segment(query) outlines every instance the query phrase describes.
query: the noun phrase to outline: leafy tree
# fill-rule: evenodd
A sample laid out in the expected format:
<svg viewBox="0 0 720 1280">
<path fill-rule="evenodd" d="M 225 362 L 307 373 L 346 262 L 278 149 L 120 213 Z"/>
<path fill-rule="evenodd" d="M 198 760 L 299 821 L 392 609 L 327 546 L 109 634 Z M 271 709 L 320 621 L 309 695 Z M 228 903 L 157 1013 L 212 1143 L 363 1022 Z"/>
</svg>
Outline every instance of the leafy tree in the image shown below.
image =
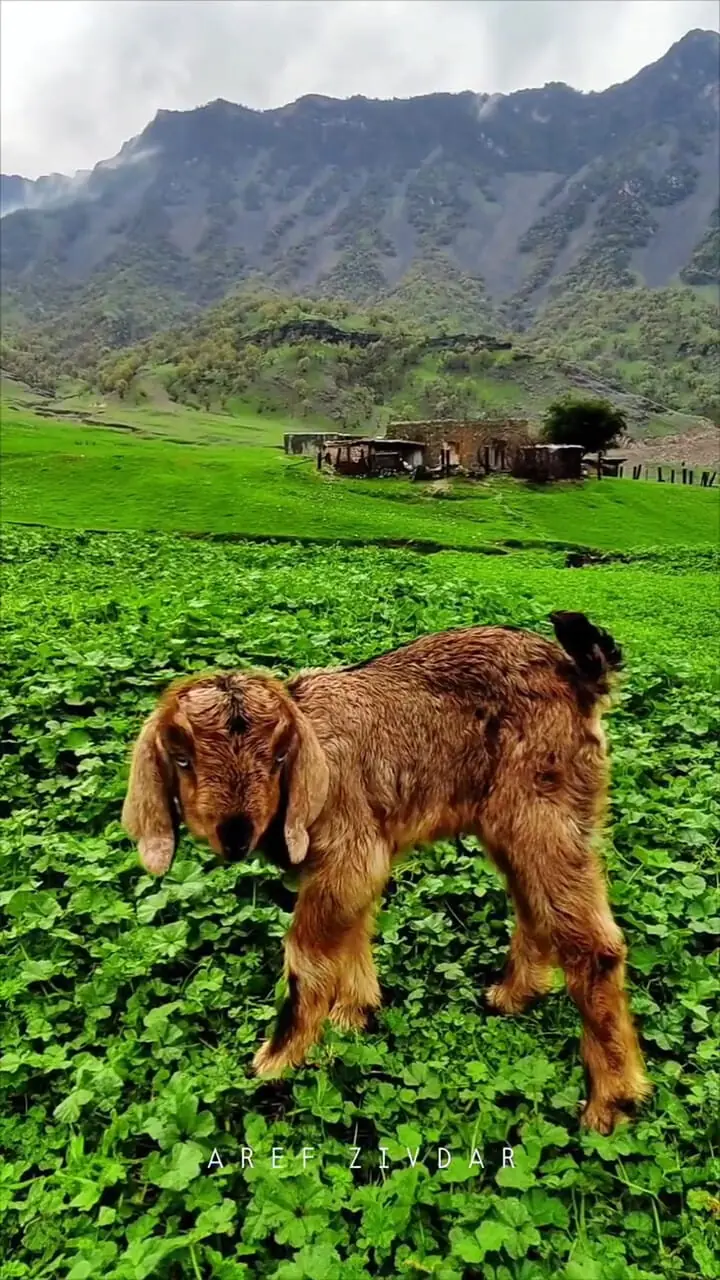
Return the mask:
<svg viewBox="0 0 720 1280">
<path fill-rule="evenodd" d="M 309 388 L 306 379 L 299 377 L 293 381 L 292 387 L 295 400 L 303 402 L 308 400 Z"/>
<path fill-rule="evenodd" d="M 423 397 L 429 417 L 446 418 L 466 418 L 472 415 L 474 404 L 473 388 L 460 378 L 440 377 L 430 380 L 425 384 Z"/>
<path fill-rule="evenodd" d="M 585 452 L 597 452 L 597 476 L 601 478 L 603 453 L 616 442 L 628 430 L 625 416 L 607 400 L 599 398 L 583 398 L 567 395 L 556 400 L 549 405 L 545 413 L 543 435 L 546 440 L 558 444 L 581 445 Z"/>
</svg>

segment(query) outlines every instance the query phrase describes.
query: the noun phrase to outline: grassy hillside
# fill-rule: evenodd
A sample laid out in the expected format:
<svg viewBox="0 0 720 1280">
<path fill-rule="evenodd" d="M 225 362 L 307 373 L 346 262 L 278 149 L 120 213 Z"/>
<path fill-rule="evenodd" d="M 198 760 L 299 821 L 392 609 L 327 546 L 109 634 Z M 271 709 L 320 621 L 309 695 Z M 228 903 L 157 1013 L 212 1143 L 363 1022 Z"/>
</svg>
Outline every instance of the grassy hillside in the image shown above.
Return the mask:
<svg viewBox="0 0 720 1280">
<path fill-rule="evenodd" d="M 6 338 L 3 354 L 4 373 L 26 381 L 64 406 L 71 403 L 84 407 L 110 397 L 115 404 L 164 408 L 176 403 L 216 410 L 290 415 L 306 424 L 381 430 L 394 418 L 519 415 L 538 421 L 549 401 L 570 390 L 609 397 L 625 414 L 633 437 L 666 433 L 678 436 L 704 420 L 669 406 L 697 402 L 712 410 L 717 343 L 712 306 L 688 290 L 674 290 L 672 303 L 658 295 L 649 303 L 643 291 L 611 298 L 598 295 L 591 312 L 605 318 L 600 332 L 584 302 L 568 301 L 567 314 L 558 304 L 543 317 L 536 330 L 517 339 L 511 350 L 497 349 L 507 339 L 488 316 L 488 333 L 461 329 L 462 312 L 442 325 L 421 291 L 414 298 L 426 322 L 410 318 L 407 298 L 365 309 L 332 299 L 287 298 L 271 292 L 243 291 L 178 328 L 163 331 L 139 346 L 103 354 L 99 346 L 82 378 L 75 363 L 47 349 L 47 337 Z M 647 348 L 655 361 L 632 359 Z M 69 398 L 84 387 L 86 399 Z"/>
<path fill-rule="evenodd" d="M 335 539 L 435 542 L 443 546 L 480 548 L 514 540 L 532 544 L 557 543 L 619 550 L 680 543 L 692 546 L 716 545 L 718 529 L 717 492 L 614 480 L 536 489 L 504 478 L 483 484 L 455 483 L 449 491 L 402 481 L 349 481 L 319 474 L 310 460 L 286 457 L 277 446 L 284 424 L 263 419 L 226 420 L 219 438 L 217 420 L 198 415 L 199 424 L 183 436 L 174 415 L 152 418 L 141 435 L 142 414 L 131 431 L 47 420 L 20 410 L 6 410 L 3 433 L 3 517 L 8 520 L 93 529 L 136 529 Z"/>
<path fill-rule="evenodd" d="M 627 389 L 649 399 L 682 410 L 692 410 L 720 423 L 720 315 L 717 292 L 675 288 L 654 290 L 638 288 L 605 292 L 584 289 L 564 294 L 546 308 L 528 336 L 531 348 L 559 361 L 575 362 L 598 376 L 613 379 Z"/>
</svg>

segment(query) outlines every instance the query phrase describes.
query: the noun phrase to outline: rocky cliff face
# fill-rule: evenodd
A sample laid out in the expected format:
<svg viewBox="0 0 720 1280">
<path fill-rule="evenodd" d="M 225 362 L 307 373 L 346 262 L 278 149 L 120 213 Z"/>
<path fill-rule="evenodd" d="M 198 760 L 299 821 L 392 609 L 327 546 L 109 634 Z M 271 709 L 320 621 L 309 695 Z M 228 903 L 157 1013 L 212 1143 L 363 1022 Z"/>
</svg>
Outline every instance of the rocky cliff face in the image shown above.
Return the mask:
<svg viewBox="0 0 720 1280">
<path fill-rule="evenodd" d="M 2 286 L 25 315 L 48 314 L 102 294 L 136 310 L 139 328 L 161 308 L 164 319 L 222 296 L 243 279 L 263 277 L 285 291 L 313 291 L 364 300 L 385 297 L 427 274 L 470 281 L 487 314 L 500 307 L 506 320 L 522 324 L 557 289 L 580 281 L 598 286 L 663 285 L 682 275 L 707 282 L 716 276 L 718 177 L 718 35 L 694 30 L 631 80 L 600 93 L 581 93 L 561 83 L 504 95 L 436 94 L 405 100 L 331 99 L 312 95 L 275 111 L 255 111 L 220 100 L 187 113 L 161 111 L 140 136 L 126 144 L 116 158 L 64 185 L 55 178 L 25 185 L 18 177 L 3 178 L 3 208 L 26 202 L 2 220 Z"/>
</svg>

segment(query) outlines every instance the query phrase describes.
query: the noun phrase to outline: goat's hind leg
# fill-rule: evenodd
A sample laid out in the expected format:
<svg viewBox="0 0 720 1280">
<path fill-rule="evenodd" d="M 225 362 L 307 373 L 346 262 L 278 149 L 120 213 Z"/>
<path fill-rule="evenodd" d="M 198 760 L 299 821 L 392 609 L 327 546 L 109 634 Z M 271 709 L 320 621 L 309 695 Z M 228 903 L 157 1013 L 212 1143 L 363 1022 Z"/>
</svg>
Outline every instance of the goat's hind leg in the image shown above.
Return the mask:
<svg viewBox="0 0 720 1280">
<path fill-rule="evenodd" d="M 589 1097 L 583 1117 L 585 1126 L 608 1134 L 630 1105 L 641 1102 L 651 1092 L 625 992 L 625 942 L 610 910 L 605 883 L 596 856 L 572 815 L 553 802 L 538 799 L 524 808 L 523 821 L 524 841 L 516 847 L 512 838 L 506 839 L 505 848 L 511 876 L 528 906 L 535 937 L 556 957 L 565 971 L 568 990 L 581 1015 L 583 1026 L 581 1049 L 588 1083 Z"/>
<path fill-rule="evenodd" d="M 533 929 L 529 919 L 524 919 L 515 901 L 517 917 L 516 924 L 511 940 L 506 968 L 502 980 L 486 989 L 486 1001 L 495 1012 L 506 1014 L 519 1014 L 535 999 L 547 993 L 552 986 L 553 972 L 553 950 Z"/>
<path fill-rule="evenodd" d="M 627 950 L 621 933 L 610 912 L 603 887 L 602 897 L 598 897 L 598 913 L 587 923 L 582 937 L 563 920 L 558 927 L 557 937 L 559 957 L 565 971 L 568 991 L 578 1008 L 583 1022 L 581 1048 L 588 1086 L 588 1098 L 582 1118 L 583 1126 L 607 1134 L 651 1093 L 652 1086 L 646 1076 L 637 1036 L 632 1021 L 625 986 L 625 959 Z"/>
<path fill-rule="evenodd" d="M 371 950 L 371 936 L 375 905 L 373 904 L 360 913 L 356 921 L 349 929 L 337 962 L 335 996 L 329 1012 L 329 1020 L 340 1029 L 362 1028 L 366 1026 L 369 1014 L 382 1003 L 380 991 Z"/>
<path fill-rule="evenodd" d="M 552 985 L 554 955 L 552 947 L 539 929 L 534 919 L 529 899 L 523 890 L 521 881 L 513 872 L 512 863 L 505 852 L 486 829 L 481 837 L 492 860 L 505 879 L 514 907 L 516 919 L 503 978 L 486 989 L 485 997 L 488 1005 L 494 1012 L 511 1015 L 520 1013 L 536 998 L 547 993 Z"/>
</svg>

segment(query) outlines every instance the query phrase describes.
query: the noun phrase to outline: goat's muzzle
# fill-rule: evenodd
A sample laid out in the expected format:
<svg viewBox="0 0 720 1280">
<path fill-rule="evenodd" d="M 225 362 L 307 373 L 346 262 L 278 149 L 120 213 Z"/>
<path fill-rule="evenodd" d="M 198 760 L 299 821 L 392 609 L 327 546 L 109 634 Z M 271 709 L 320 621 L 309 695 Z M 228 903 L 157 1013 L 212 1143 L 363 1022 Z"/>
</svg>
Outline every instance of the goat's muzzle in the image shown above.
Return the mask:
<svg viewBox="0 0 720 1280">
<path fill-rule="evenodd" d="M 220 822 L 217 827 L 217 836 L 224 857 L 231 861 L 235 861 L 246 855 L 250 849 L 253 837 L 253 823 L 243 815 L 235 815 Z"/>
</svg>

